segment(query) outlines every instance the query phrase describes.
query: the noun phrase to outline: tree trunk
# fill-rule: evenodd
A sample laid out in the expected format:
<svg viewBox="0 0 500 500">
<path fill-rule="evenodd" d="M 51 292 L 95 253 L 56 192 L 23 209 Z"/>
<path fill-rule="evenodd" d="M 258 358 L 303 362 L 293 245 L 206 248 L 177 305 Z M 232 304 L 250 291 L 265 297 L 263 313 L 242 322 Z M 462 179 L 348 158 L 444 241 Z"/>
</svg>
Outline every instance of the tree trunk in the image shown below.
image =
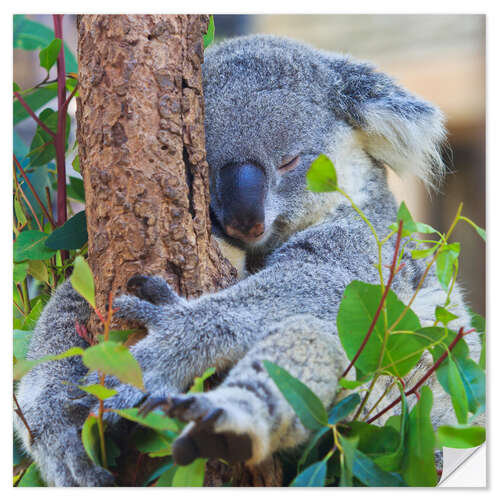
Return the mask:
<svg viewBox="0 0 500 500">
<path fill-rule="evenodd" d="M 96 301 L 98 309 L 105 310 L 110 292 L 114 296 L 125 291 L 127 280 L 135 274 L 162 275 L 181 295 L 194 298 L 204 292 L 211 292 L 235 282 L 235 271 L 219 250 L 210 233 L 208 171 L 205 152 L 204 115 L 201 70 L 203 55 L 203 34 L 207 29 L 208 15 L 81 15 L 78 20 L 79 93 L 77 116 L 80 164 L 85 188 L 87 221 L 89 237 L 89 260 L 96 282 Z M 206 473 L 209 484 L 218 484 L 221 473 L 216 466 Z M 100 323 L 93 317 L 89 330 L 97 334 Z M 252 471 L 247 468 L 244 475 L 246 485 L 252 484 Z M 263 473 L 254 474 L 258 485 Z M 277 476 L 267 482 L 276 484 Z"/>
</svg>

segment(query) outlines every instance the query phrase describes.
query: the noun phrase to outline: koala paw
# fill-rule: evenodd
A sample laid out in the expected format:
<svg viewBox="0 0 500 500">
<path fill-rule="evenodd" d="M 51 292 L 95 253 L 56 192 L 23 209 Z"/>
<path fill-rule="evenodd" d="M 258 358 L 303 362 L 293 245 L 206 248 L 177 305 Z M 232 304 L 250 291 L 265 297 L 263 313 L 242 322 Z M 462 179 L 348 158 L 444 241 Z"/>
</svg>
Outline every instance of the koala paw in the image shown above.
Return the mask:
<svg viewBox="0 0 500 500">
<path fill-rule="evenodd" d="M 141 409 L 141 413 L 147 413 L 158 407 L 162 409 L 168 416 L 191 422 L 173 444 L 173 457 L 176 464 L 181 465 L 188 465 L 197 458 L 221 458 L 230 463 L 234 463 L 246 461 L 252 457 L 252 438 L 249 433 L 241 432 L 237 421 L 238 411 L 234 411 L 230 404 L 225 407 L 216 403 L 204 395 L 180 395 L 170 398 L 155 398 L 148 400 Z"/>
<path fill-rule="evenodd" d="M 138 321 L 146 325 L 153 324 L 159 319 L 161 313 L 160 310 L 160 306 L 152 304 L 152 303 L 135 296 L 129 295 L 122 295 L 113 300 L 113 309 L 116 309 L 115 316 L 116 317 L 125 319 Z"/>
<path fill-rule="evenodd" d="M 127 290 L 138 297 L 147 301 L 155 305 L 171 304 L 180 302 L 180 297 L 175 293 L 167 282 L 161 276 L 154 276 L 134 275 L 127 283 Z"/>
</svg>

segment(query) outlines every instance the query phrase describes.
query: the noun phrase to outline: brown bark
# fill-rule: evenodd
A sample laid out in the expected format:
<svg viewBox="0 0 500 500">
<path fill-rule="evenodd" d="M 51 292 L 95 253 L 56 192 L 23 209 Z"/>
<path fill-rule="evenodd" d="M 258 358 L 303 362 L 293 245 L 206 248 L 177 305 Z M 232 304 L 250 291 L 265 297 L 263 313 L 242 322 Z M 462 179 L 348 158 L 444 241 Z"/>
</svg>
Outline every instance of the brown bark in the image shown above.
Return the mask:
<svg viewBox="0 0 500 500">
<path fill-rule="evenodd" d="M 208 179 L 203 122 L 204 112 L 201 73 L 203 54 L 203 34 L 207 28 L 208 16 L 198 15 L 82 15 L 78 20 L 79 94 L 77 115 L 80 164 L 84 182 L 89 243 L 89 260 L 96 282 L 96 301 L 98 309 L 105 310 L 110 292 L 115 296 L 125 290 L 127 280 L 135 274 L 161 274 L 182 296 L 193 297 L 227 286 L 235 280 L 235 271 L 219 250 L 210 234 Z M 207 481 L 213 476 L 212 484 L 217 484 L 217 472 L 207 472 Z M 95 334 L 99 324 L 94 317 L 90 328 Z M 126 484 L 142 484 L 135 479 L 124 478 Z M 130 470 L 130 464 L 123 464 L 123 470 Z M 263 474 L 255 475 L 258 484 Z M 247 468 L 246 477 L 252 478 Z"/>
</svg>

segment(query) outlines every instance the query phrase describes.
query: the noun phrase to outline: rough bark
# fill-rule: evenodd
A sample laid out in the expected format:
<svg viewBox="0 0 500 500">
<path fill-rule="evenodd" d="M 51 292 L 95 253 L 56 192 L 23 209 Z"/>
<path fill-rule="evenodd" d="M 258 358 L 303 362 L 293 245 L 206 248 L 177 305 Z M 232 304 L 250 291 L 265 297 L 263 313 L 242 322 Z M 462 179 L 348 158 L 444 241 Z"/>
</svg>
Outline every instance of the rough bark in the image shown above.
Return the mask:
<svg viewBox="0 0 500 500">
<path fill-rule="evenodd" d="M 135 274 L 161 274 L 182 296 L 193 297 L 227 286 L 235 280 L 235 271 L 219 250 L 210 233 L 208 179 L 203 122 L 204 113 L 201 72 L 203 53 L 203 34 L 207 28 L 208 16 L 198 15 L 82 15 L 78 19 L 79 94 L 77 115 L 80 164 L 84 182 L 89 243 L 89 263 L 96 279 L 96 303 L 101 312 L 105 310 L 110 292 L 115 296 L 124 291 L 127 280 Z M 222 472 L 212 466 L 206 475 L 208 484 L 219 484 Z M 252 470 L 245 469 L 245 485 L 252 485 Z M 94 317 L 89 330 L 96 333 L 100 325 Z M 264 473 L 253 474 L 260 485 Z M 123 481 L 130 484 L 142 482 L 128 478 Z M 277 484 L 277 476 L 266 483 Z M 122 470 L 132 469 L 129 461 Z"/>
</svg>

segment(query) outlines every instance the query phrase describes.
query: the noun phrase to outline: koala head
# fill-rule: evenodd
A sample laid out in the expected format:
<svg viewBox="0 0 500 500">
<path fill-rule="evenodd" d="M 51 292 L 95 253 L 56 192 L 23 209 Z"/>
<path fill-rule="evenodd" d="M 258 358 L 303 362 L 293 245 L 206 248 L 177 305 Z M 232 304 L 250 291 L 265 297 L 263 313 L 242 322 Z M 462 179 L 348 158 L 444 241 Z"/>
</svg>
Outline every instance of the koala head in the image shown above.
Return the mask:
<svg viewBox="0 0 500 500">
<path fill-rule="evenodd" d="M 332 213 L 340 201 L 339 193 L 312 193 L 306 189 L 306 174 L 312 161 L 321 153 L 327 154 L 334 162 L 341 187 L 357 201 L 362 201 L 365 184 L 375 171 L 383 183 L 383 163 L 400 173 L 411 171 L 431 185 L 444 171 L 440 153 L 440 144 L 444 137 L 441 113 L 436 108 L 399 87 L 387 76 L 376 71 L 368 64 L 355 62 L 344 56 L 317 50 L 292 40 L 271 36 L 258 35 L 230 40 L 206 50 L 203 72 L 206 117 L 205 121 L 207 158 L 210 168 L 211 207 L 213 223 L 231 240 L 247 250 L 268 244 L 277 234 L 284 237 L 320 221 L 327 213 Z"/>
</svg>

